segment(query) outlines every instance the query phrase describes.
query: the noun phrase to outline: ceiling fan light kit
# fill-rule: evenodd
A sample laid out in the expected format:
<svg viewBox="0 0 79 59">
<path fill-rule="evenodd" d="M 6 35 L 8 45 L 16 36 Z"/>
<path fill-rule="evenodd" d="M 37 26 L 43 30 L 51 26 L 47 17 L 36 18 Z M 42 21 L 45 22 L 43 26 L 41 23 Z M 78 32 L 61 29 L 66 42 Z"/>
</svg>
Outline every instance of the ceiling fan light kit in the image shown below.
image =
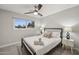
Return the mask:
<svg viewBox="0 0 79 59">
<path fill-rule="evenodd" d="M 38 13 L 36 12 L 33 13 L 34 15 L 38 15 Z"/>
</svg>

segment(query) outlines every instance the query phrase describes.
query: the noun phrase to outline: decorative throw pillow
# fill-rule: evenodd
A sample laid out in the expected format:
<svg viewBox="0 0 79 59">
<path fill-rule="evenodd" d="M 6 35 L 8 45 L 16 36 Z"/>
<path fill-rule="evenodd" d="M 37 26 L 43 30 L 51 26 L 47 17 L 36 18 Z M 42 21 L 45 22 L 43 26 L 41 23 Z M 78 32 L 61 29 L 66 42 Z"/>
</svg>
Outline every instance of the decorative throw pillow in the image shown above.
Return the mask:
<svg viewBox="0 0 79 59">
<path fill-rule="evenodd" d="M 46 37 L 51 38 L 52 36 L 52 32 L 48 32 L 48 36 Z"/>
<path fill-rule="evenodd" d="M 43 34 L 43 37 L 47 37 L 47 33 L 46 30 Z"/>
<path fill-rule="evenodd" d="M 52 36 L 52 32 L 46 32 L 42 35 L 47 38 L 51 38 Z"/>
</svg>

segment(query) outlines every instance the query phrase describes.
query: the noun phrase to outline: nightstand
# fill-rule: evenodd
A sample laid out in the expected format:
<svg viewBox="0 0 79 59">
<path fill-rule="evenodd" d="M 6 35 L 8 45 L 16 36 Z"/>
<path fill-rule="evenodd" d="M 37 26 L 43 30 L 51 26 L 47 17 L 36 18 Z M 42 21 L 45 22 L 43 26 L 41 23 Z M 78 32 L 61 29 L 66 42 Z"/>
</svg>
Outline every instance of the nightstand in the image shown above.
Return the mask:
<svg viewBox="0 0 79 59">
<path fill-rule="evenodd" d="M 63 46 L 61 47 L 69 46 L 71 49 L 72 54 L 73 53 L 74 41 L 73 39 L 63 39 L 62 42 Z"/>
</svg>

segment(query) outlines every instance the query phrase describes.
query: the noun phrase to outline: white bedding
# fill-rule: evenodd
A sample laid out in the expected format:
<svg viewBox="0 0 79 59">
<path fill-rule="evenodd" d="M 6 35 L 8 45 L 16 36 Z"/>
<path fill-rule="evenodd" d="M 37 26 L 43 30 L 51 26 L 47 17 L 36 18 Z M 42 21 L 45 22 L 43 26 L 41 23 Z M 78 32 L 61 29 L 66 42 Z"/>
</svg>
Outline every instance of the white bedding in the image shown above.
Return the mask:
<svg viewBox="0 0 79 59">
<path fill-rule="evenodd" d="M 36 52 L 37 55 L 42 55 L 48 52 L 53 48 L 58 45 L 61 41 L 61 38 L 48 38 L 42 37 L 42 43 L 43 41 L 44 45 L 34 45 L 34 41 L 38 41 L 38 39 L 42 36 L 34 36 L 32 37 L 24 38 L 24 40 L 29 46 L 30 47 L 31 47 L 34 52 Z"/>
</svg>

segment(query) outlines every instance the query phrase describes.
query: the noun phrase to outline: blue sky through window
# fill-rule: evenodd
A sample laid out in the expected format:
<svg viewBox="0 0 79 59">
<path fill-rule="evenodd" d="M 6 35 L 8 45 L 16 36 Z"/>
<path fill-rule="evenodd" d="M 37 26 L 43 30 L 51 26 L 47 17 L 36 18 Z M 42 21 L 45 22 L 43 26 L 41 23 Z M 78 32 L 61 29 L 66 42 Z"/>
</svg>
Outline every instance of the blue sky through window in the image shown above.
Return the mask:
<svg viewBox="0 0 79 59">
<path fill-rule="evenodd" d="M 33 21 L 28 19 L 19 18 L 15 18 L 15 27 L 16 25 L 18 29 L 20 24 L 20 26 L 23 26 L 30 26 L 28 27 L 33 26 Z M 24 28 L 25 27 L 23 27 L 23 28 Z"/>
<path fill-rule="evenodd" d="M 26 24 L 32 21 L 23 19 L 19 18 L 16 18 L 15 23 L 16 26 L 21 25 L 21 26 L 26 25 L 28 25 Z"/>
</svg>

